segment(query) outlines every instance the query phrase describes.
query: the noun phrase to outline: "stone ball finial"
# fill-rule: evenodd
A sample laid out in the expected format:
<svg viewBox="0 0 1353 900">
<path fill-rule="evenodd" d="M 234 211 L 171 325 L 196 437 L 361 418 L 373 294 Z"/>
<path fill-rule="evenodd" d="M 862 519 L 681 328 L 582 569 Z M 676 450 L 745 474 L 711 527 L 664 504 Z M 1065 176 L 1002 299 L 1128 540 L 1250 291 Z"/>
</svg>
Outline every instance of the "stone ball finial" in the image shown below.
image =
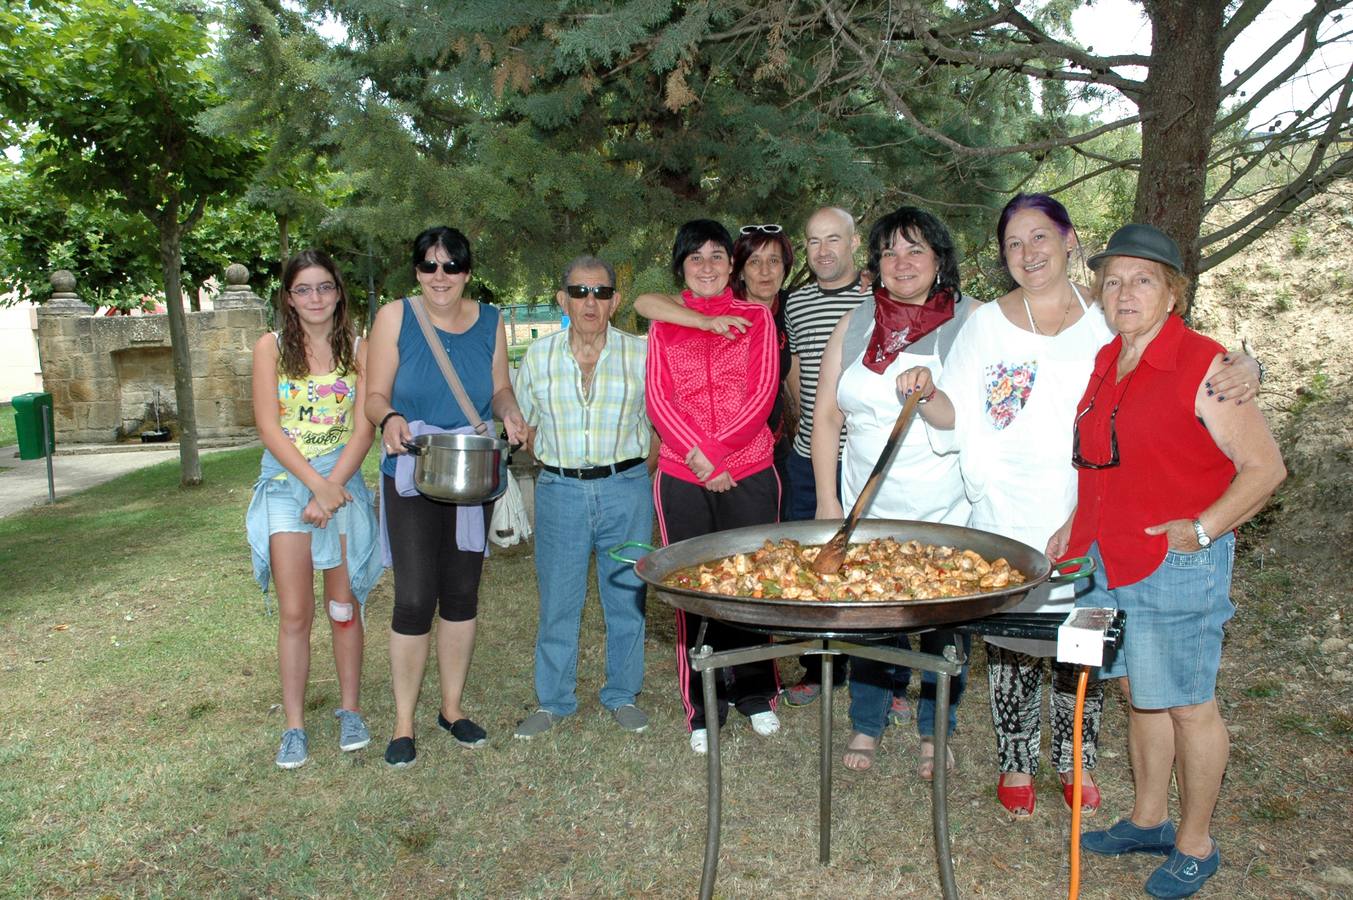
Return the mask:
<svg viewBox="0 0 1353 900">
<path fill-rule="evenodd" d="M 229 264 L 224 272 L 226 284 L 213 303 L 216 309 L 248 308 L 265 306 L 264 301 L 253 293 L 248 283 L 249 271 L 244 265 L 237 263 Z"/>
<path fill-rule="evenodd" d="M 94 311 L 89 305 L 83 302 L 75 291 L 76 285 L 75 275 L 67 270 L 56 270 L 48 277 L 53 290 L 51 297 L 37 309 L 40 316 L 90 316 Z"/>
</svg>

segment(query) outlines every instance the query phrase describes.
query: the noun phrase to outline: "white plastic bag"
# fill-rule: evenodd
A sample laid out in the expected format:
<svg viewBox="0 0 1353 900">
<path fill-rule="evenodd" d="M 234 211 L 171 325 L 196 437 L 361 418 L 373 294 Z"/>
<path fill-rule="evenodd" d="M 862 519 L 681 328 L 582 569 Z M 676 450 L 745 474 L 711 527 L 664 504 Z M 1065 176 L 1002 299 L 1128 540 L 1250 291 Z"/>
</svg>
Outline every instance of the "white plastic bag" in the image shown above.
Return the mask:
<svg viewBox="0 0 1353 900">
<path fill-rule="evenodd" d="M 532 530 L 516 477 L 509 473 L 508 481 L 506 489 L 496 502 L 489 530 L 489 539 L 497 546 L 508 547 L 530 538 Z"/>
</svg>

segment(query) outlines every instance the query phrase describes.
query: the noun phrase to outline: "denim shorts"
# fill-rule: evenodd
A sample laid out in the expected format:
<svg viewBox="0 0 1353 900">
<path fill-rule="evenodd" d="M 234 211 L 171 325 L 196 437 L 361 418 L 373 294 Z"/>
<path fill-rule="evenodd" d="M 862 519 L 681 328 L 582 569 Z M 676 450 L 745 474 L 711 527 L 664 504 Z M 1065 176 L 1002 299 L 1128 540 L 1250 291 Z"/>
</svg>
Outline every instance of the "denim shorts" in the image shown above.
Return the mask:
<svg viewBox="0 0 1353 900">
<path fill-rule="evenodd" d="M 1204 549 L 1190 553 L 1168 551 L 1163 562 L 1150 576 L 1136 583 L 1111 589 L 1105 587 L 1102 558 L 1096 543 L 1089 550 L 1097 565 L 1091 589 L 1077 598 L 1077 607 L 1112 607 L 1126 612 L 1123 646 L 1099 673 L 1101 679 L 1128 677 L 1134 706 L 1141 709 L 1163 709 L 1204 703 L 1214 698 L 1223 640 L 1223 627 L 1236 611 L 1229 597 L 1235 548 L 1234 533 L 1228 533 Z"/>
<path fill-rule="evenodd" d="M 268 535 L 284 532 L 309 532 L 311 526 L 301 520 L 303 507 L 298 505 L 283 482 L 278 481 L 275 485 L 270 483 L 267 487 Z M 330 521 L 330 525 L 337 525 L 340 534 L 347 535 L 351 504 L 344 504 Z"/>
</svg>

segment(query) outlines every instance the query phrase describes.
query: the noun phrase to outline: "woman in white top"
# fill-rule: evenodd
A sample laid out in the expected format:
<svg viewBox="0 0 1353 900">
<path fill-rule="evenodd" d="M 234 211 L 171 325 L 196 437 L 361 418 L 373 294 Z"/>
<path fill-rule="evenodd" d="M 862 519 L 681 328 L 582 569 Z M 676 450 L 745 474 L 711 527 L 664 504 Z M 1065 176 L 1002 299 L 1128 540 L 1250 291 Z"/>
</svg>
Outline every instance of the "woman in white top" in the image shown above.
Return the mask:
<svg viewBox="0 0 1353 900">
<path fill-rule="evenodd" d="M 1080 242 L 1065 207 L 1047 194 L 1019 194 L 1006 205 L 996 226 L 1001 258 L 1017 287 L 974 313 L 955 344 L 938 379 L 919 367 L 902 374 L 898 390 L 938 391 L 921 410 L 936 450 L 958 449 L 964 486 L 973 505 L 970 526 L 1022 541 L 1056 558 L 1066 550 L 1066 526 L 1076 505 L 1076 475 L 1070 459 L 1075 408 L 1091 372 L 1096 352 L 1113 337 L 1099 305 L 1067 277 L 1068 261 Z M 998 799 L 1013 817 L 1031 816 L 1035 805 L 1034 776 L 1038 768 L 1043 671 L 1047 663 L 1052 668 L 1052 755 L 1068 806 L 1071 802 L 1072 746 L 1076 666 L 1055 662 L 1055 642 L 988 638 L 988 673 L 999 764 Z M 1103 697 L 1102 684 L 1088 687 L 1083 717 L 1084 812 L 1093 812 L 1100 804 L 1100 792 L 1087 772 L 1094 768 Z M 1016 611 L 1060 612 L 1074 606 L 1073 587 L 1044 585 L 1030 593 Z M 1257 382 L 1257 365 L 1246 357 L 1236 376 L 1218 384 L 1219 392 L 1242 402 L 1251 395 L 1242 382 Z"/>
<path fill-rule="evenodd" d="M 853 505 L 875 464 L 902 407 L 895 380 L 902 371 L 920 365 L 939 375 L 947 351 L 975 302 L 959 294 L 957 252 L 948 231 L 936 217 L 915 207 L 904 207 L 876 222 L 869 235 L 869 268 L 874 278 L 874 295 L 844 317 L 834 330 L 824 350 L 815 405 L 811 449 L 817 492 L 817 519 L 842 518 L 843 508 Z M 955 454 L 939 455 L 930 445 L 924 428 L 912 427 L 905 433 L 875 498 L 865 512 L 868 517 L 964 524 L 970 515 Z M 850 674 L 852 732 L 843 761 L 849 769 L 868 769 L 885 728 L 892 699 L 893 667 L 855 657 Z M 929 779 L 933 769 L 934 674 L 925 673 L 916 722 L 922 739 L 920 775 Z M 936 653 L 953 639 L 952 632 L 934 631 L 922 636 L 922 649 Z M 846 432 L 839 501 L 837 487 L 837 449 L 842 426 Z M 962 675 L 956 682 L 951 699 L 950 728 L 965 679 Z"/>
</svg>

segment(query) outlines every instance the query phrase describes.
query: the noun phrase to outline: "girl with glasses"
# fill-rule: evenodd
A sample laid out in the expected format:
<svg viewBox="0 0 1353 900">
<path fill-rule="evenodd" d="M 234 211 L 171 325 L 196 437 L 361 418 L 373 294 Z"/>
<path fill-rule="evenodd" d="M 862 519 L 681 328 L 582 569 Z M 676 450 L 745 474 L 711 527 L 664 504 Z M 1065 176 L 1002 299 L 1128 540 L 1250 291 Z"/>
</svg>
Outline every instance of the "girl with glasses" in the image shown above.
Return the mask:
<svg viewBox="0 0 1353 900">
<path fill-rule="evenodd" d="M 308 740 L 304 725 L 305 693 L 310 663 L 310 636 L 315 604 L 313 572 L 323 570 L 324 607 L 328 615 L 340 694 L 339 747 L 350 752 L 367 746 L 371 735 L 358 709 L 364 638 L 362 604 L 381 572 L 371 498 L 359 472 L 374 432 L 364 413 L 367 347 L 353 333 L 344 283 L 333 261 L 321 251 L 307 250 L 290 259 L 284 268 L 280 301 L 282 325 L 278 333 L 264 334 L 253 349 L 253 411 L 265 450 L 247 521 L 256 577 L 265 591 L 270 577 L 275 582 L 279 613 L 278 655 L 286 726 L 275 761 L 280 768 L 296 768 L 308 761 Z"/>
</svg>

